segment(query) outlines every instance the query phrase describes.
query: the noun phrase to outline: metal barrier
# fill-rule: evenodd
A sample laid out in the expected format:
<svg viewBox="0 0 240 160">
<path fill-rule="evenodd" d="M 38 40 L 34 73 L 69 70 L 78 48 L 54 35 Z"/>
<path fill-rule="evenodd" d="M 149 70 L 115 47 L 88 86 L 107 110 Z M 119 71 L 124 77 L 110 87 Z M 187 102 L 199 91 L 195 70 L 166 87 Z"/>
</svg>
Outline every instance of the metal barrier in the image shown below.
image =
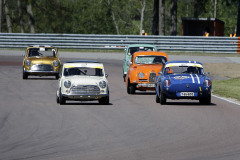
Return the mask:
<svg viewBox="0 0 240 160">
<path fill-rule="evenodd" d="M 41 34 L 19 33 L 0 33 L 0 48 L 25 48 L 31 45 L 49 45 L 54 46 L 58 48 L 73 49 L 122 49 L 131 44 L 152 44 L 157 46 L 158 50 L 162 51 L 179 52 L 187 52 L 226 53 L 240 53 L 240 43 L 239 38 L 235 37 L 214 37 L 192 36 L 157 36 L 123 35 L 109 35 L 75 34 Z"/>
</svg>

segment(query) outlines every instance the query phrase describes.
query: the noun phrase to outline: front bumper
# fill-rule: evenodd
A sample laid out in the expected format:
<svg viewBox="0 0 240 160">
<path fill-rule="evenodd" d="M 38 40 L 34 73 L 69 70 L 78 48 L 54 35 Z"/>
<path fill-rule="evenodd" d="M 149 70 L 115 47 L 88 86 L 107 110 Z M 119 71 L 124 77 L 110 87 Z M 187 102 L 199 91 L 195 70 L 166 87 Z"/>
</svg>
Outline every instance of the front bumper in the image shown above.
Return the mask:
<svg viewBox="0 0 240 160">
<path fill-rule="evenodd" d="M 155 90 L 155 84 L 153 83 L 139 83 L 137 84 L 136 85 L 136 89 L 143 90 Z"/>
<path fill-rule="evenodd" d="M 30 71 L 23 71 L 29 75 L 40 75 L 44 76 L 51 75 L 56 75 L 60 73 L 57 71 L 34 71 L 28 70 Z"/>
<path fill-rule="evenodd" d="M 86 100 L 84 101 L 93 100 L 98 100 L 104 97 L 109 97 L 109 94 L 91 94 L 85 95 L 69 94 L 62 94 L 63 97 L 68 100 L 78 100 L 82 101 Z"/>
<path fill-rule="evenodd" d="M 166 97 L 166 98 L 173 99 L 198 99 L 196 100 L 207 97 L 210 95 L 211 95 L 211 90 L 205 91 L 187 91 L 189 92 L 184 91 L 184 93 L 193 93 L 193 95 L 191 96 L 185 95 L 183 96 L 180 91 L 171 92 L 164 90 L 164 92 L 163 92 Z"/>
</svg>

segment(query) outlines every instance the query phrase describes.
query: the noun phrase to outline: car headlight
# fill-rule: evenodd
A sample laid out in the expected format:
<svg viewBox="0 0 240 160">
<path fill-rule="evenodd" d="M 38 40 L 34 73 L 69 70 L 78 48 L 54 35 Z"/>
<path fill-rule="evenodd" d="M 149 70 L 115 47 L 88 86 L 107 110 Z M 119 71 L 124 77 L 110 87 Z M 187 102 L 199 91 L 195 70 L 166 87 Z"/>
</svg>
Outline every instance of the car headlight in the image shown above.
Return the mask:
<svg viewBox="0 0 240 160">
<path fill-rule="evenodd" d="M 53 64 L 56 68 L 59 64 L 59 62 L 58 61 L 54 61 Z"/>
<path fill-rule="evenodd" d="M 144 73 L 140 72 L 138 75 L 139 78 L 143 78 L 144 77 Z"/>
<path fill-rule="evenodd" d="M 70 80 L 66 80 L 65 82 L 64 80 L 64 85 L 66 88 L 70 88 L 71 84 L 71 81 Z"/>
<path fill-rule="evenodd" d="M 31 65 L 31 61 L 30 60 L 26 60 L 26 65 L 29 66 Z"/>
<path fill-rule="evenodd" d="M 105 88 L 107 85 L 106 81 L 101 81 L 100 80 L 99 85 L 101 88 Z"/>
</svg>

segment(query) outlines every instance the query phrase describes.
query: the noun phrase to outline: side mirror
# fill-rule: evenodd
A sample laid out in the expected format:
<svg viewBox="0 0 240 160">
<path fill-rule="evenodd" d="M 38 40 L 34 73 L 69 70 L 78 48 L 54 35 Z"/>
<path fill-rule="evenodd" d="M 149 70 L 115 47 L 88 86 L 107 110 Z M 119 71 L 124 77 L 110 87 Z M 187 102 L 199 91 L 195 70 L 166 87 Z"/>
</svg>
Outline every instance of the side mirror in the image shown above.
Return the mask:
<svg viewBox="0 0 240 160">
<path fill-rule="evenodd" d="M 164 73 L 161 71 L 157 74 L 162 75 Z"/>
<path fill-rule="evenodd" d="M 22 54 L 22 57 L 25 57 L 25 54 Z"/>
<path fill-rule="evenodd" d="M 126 53 L 127 49 L 127 48 L 125 48 L 124 50 Z"/>
<path fill-rule="evenodd" d="M 108 78 L 108 74 L 105 74 L 105 77 Z"/>
<path fill-rule="evenodd" d="M 129 66 L 133 64 L 132 63 L 131 61 L 128 61 L 128 64 Z"/>
</svg>

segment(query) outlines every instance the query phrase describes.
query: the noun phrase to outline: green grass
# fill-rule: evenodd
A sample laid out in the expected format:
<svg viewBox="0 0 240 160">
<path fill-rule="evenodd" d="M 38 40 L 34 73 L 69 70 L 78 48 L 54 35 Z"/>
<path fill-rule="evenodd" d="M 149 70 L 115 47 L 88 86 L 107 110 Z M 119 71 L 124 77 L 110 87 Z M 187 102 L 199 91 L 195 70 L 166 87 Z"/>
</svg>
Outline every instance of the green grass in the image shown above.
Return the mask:
<svg viewBox="0 0 240 160">
<path fill-rule="evenodd" d="M 240 101 L 240 78 L 231 78 L 233 79 L 223 80 L 214 80 L 213 83 L 213 94 L 218 95 L 223 97 L 232 98 L 236 99 Z"/>
</svg>

